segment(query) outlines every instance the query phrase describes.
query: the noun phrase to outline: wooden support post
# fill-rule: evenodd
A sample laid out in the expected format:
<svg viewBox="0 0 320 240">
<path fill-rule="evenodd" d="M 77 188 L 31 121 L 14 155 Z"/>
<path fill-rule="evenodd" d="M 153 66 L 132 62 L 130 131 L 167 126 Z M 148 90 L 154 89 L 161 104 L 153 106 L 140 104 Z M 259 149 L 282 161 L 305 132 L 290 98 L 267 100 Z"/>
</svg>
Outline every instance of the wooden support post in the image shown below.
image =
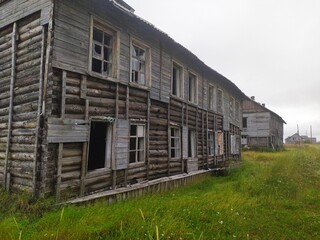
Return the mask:
<svg viewBox="0 0 320 240">
<path fill-rule="evenodd" d="M 168 150 L 168 154 L 167 169 L 167 174 L 169 177 L 170 173 L 170 169 L 171 155 L 171 141 L 170 136 L 171 138 L 170 125 L 170 101 L 168 104 L 167 124 L 167 137 L 168 147 L 167 145 Z"/>
<path fill-rule="evenodd" d="M 119 103 L 118 104 L 119 96 L 119 83 L 117 83 L 116 88 L 115 105 L 115 120 L 114 125 L 112 129 L 113 133 L 112 149 L 116 149 L 115 148 L 116 130 L 118 117 L 118 113 Z M 117 188 L 116 187 L 117 171 L 114 167 L 112 170 L 113 177 L 112 184 L 113 189 Z M 114 162 L 118 159 L 115 159 L 115 154 L 113 150 L 112 152 L 112 159 L 113 163 L 111 163 L 111 165 L 116 166 L 116 162 Z M 125 184 L 127 184 L 127 179 L 124 180 Z"/>
<path fill-rule="evenodd" d="M 58 202 L 60 199 L 60 189 L 61 181 L 62 165 L 63 149 L 63 143 L 59 143 L 58 156 L 57 173 L 57 177 L 56 194 L 56 198 Z"/>
<path fill-rule="evenodd" d="M 84 142 L 86 143 L 83 143 L 82 151 L 81 168 L 80 185 L 80 196 L 84 196 L 85 190 L 85 183 L 84 183 L 86 171 L 87 153 L 88 146 L 88 142 Z M 85 101 L 85 120 L 89 121 L 89 101 L 87 98 Z"/>
<path fill-rule="evenodd" d="M 52 40 L 53 24 L 53 17 L 54 1 L 52 1 L 51 4 L 49 16 L 48 33 L 47 37 L 46 52 L 46 57 L 44 69 L 43 91 L 42 104 L 42 115 L 45 116 L 46 106 L 47 92 L 47 88 L 49 76 L 50 61 L 51 55 Z"/>
<path fill-rule="evenodd" d="M 205 166 L 205 162 L 204 149 L 204 113 L 201 109 L 202 126 L 202 167 L 204 170 Z"/>
<path fill-rule="evenodd" d="M 182 140 L 183 142 L 182 135 L 182 129 L 184 122 L 184 111 L 185 105 L 182 101 L 182 108 L 181 106 L 182 110 L 181 119 L 180 136 L 180 149 L 181 165 L 181 172 L 184 173 L 185 166 L 183 158 L 183 153 L 182 149 L 183 147 Z M 168 153 L 171 154 L 171 151 Z"/>
<path fill-rule="evenodd" d="M 10 189 L 10 182 L 9 165 L 9 155 L 11 139 L 12 131 L 13 110 L 13 109 L 14 87 L 16 78 L 16 52 L 17 46 L 16 42 L 17 30 L 17 23 L 14 23 L 13 26 L 12 39 L 11 37 L 12 44 L 11 65 L 11 70 L 10 91 L 9 111 L 8 126 L 8 130 L 6 146 L 5 158 L 4 169 L 4 175 L 5 187 L 8 192 Z"/>
<path fill-rule="evenodd" d="M 210 146 L 208 144 L 208 133 L 209 125 L 208 114 L 209 116 L 208 111 L 206 111 L 206 141 L 207 145 L 206 143 L 207 148 L 206 146 L 207 150 L 206 158 L 207 162 L 207 168 L 209 168 L 209 148 Z M 213 140 L 214 142 L 214 139 Z"/>
<path fill-rule="evenodd" d="M 148 92 L 147 115 L 147 121 L 146 138 L 146 153 L 147 169 L 147 180 L 149 180 L 150 165 L 149 156 L 149 141 L 150 125 L 150 111 L 151 105 L 150 92 Z"/>
<path fill-rule="evenodd" d="M 33 170 L 33 185 L 32 183 L 33 191 L 33 196 L 36 196 L 38 188 L 37 183 L 37 174 L 38 168 L 37 170 L 38 159 L 40 162 L 39 155 L 39 144 L 40 126 L 40 122 L 42 117 L 41 113 L 42 107 L 41 105 L 43 100 L 42 98 L 43 94 L 43 84 L 44 72 L 43 72 L 45 61 L 45 47 L 46 27 L 42 25 L 42 32 L 41 53 L 41 61 L 40 65 L 39 84 L 38 107 L 36 129 L 34 156 L 35 156 Z"/>
</svg>

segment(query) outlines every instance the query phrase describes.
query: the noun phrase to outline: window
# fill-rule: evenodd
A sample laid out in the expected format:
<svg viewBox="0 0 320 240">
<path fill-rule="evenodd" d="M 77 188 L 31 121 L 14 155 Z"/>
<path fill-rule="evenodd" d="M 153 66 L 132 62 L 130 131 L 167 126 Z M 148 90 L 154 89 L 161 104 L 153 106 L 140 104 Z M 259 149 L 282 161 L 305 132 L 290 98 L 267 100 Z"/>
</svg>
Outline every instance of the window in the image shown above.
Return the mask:
<svg viewBox="0 0 320 240">
<path fill-rule="evenodd" d="M 116 40 L 116 32 L 108 28 L 104 27 L 99 24 L 95 22 L 92 31 L 92 39 L 91 62 L 91 71 L 100 74 L 104 76 L 113 77 L 113 69 L 115 65 L 114 56 Z"/>
<path fill-rule="evenodd" d="M 217 94 L 217 108 L 218 112 L 222 113 L 223 112 L 222 108 L 223 110 L 223 94 L 222 90 L 218 89 Z"/>
<path fill-rule="evenodd" d="M 209 156 L 213 156 L 214 154 L 214 143 L 215 145 L 214 136 L 214 132 L 211 130 L 209 130 L 208 135 L 208 152 Z"/>
<path fill-rule="evenodd" d="M 193 158 L 196 157 L 196 135 L 194 130 L 188 130 L 188 156 L 189 158 Z"/>
<path fill-rule="evenodd" d="M 197 79 L 195 75 L 189 72 L 189 101 L 196 104 L 197 102 Z"/>
<path fill-rule="evenodd" d="M 236 120 L 238 120 L 239 122 L 240 118 L 240 104 L 237 100 L 235 103 L 235 116 Z"/>
<path fill-rule="evenodd" d="M 208 105 L 210 110 L 214 110 L 214 87 L 211 85 L 209 85 L 209 89 L 208 100 Z"/>
<path fill-rule="evenodd" d="M 110 168 L 111 156 L 111 132 L 112 134 L 111 124 L 106 122 L 100 121 L 92 121 L 91 120 L 89 149 L 87 170 L 90 171 L 103 168 Z"/>
<path fill-rule="evenodd" d="M 180 158 L 181 156 L 181 149 L 180 151 L 181 145 L 180 138 L 181 134 L 180 133 L 180 129 L 178 128 L 171 128 L 171 148 L 170 146 L 171 154 L 171 158 Z"/>
<path fill-rule="evenodd" d="M 150 54 L 149 48 L 144 45 L 134 41 L 131 45 L 131 77 L 130 81 L 138 84 L 144 86 L 148 84 L 150 73 L 150 58 L 149 54 Z"/>
<path fill-rule="evenodd" d="M 172 76 L 171 93 L 171 94 L 176 96 L 179 97 L 183 97 L 183 68 L 175 63 L 173 63 Z"/>
<path fill-rule="evenodd" d="M 145 126 L 143 125 L 131 125 L 130 128 L 130 138 L 129 163 L 133 163 L 142 162 L 145 160 Z"/>
<path fill-rule="evenodd" d="M 229 99 L 229 114 L 230 118 L 234 118 L 234 99 L 235 98 L 231 97 Z"/>
<path fill-rule="evenodd" d="M 247 128 L 247 117 L 243 117 L 243 128 Z"/>
</svg>

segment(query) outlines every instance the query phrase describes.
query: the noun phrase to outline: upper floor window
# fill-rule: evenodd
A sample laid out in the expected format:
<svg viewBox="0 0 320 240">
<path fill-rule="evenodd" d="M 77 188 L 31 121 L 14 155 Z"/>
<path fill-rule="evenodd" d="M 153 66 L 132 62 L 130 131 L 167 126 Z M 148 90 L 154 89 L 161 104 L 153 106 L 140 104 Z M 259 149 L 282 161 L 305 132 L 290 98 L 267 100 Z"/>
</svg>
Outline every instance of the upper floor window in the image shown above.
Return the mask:
<svg viewBox="0 0 320 240">
<path fill-rule="evenodd" d="M 142 162 L 145 160 L 145 125 L 131 125 L 130 128 L 130 136 L 129 163 L 133 163 Z"/>
<path fill-rule="evenodd" d="M 208 106 L 210 110 L 214 110 L 214 87 L 211 85 L 209 85 L 208 98 Z"/>
<path fill-rule="evenodd" d="M 196 104 L 197 102 L 197 79 L 196 75 L 193 74 L 189 72 L 189 96 L 188 100 L 191 102 Z"/>
<path fill-rule="evenodd" d="M 173 63 L 172 74 L 172 75 L 171 94 L 178 97 L 183 97 L 183 68 L 177 64 L 175 63 Z"/>
<path fill-rule="evenodd" d="M 150 76 L 150 51 L 148 47 L 143 44 L 139 43 L 140 42 L 133 41 L 131 44 L 131 76 L 130 81 L 141 85 L 144 86 L 148 85 L 149 80 Z"/>
<path fill-rule="evenodd" d="M 117 35 L 115 31 L 96 22 L 93 22 L 92 32 L 91 61 L 91 71 L 100 74 L 104 76 L 113 77 L 115 65 L 115 57 L 116 41 Z"/>
<path fill-rule="evenodd" d="M 232 118 L 234 118 L 234 101 L 235 101 L 233 97 L 230 97 L 229 100 L 229 116 Z"/>
<path fill-rule="evenodd" d="M 223 94 L 222 90 L 218 89 L 217 94 L 217 111 L 220 113 L 224 112 L 223 111 Z"/>
<path fill-rule="evenodd" d="M 247 128 L 247 117 L 243 117 L 243 122 L 242 120 L 243 125 L 242 123 L 243 127 L 243 128 Z"/>
<path fill-rule="evenodd" d="M 240 104 L 237 100 L 235 103 L 235 117 L 238 122 L 240 119 Z"/>
</svg>

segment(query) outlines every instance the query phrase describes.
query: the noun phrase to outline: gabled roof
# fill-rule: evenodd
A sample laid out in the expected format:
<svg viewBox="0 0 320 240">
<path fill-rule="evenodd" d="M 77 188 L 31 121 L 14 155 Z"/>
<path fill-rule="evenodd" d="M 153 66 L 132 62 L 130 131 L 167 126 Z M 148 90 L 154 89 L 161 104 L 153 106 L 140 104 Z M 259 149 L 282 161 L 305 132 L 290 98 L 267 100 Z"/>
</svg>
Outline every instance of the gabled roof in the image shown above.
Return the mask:
<svg viewBox="0 0 320 240">
<path fill-rule="evenodd" d="M 183 59 L 193 64 L 193 66 L 197 66 L 201 69 L 204 76 L 213 76 L 215 79 L 220 81 L 219 83 L 224 87 L 228 89 L 235 94 L 239 96 L 242 100 L 248 98 L 234 83 L 207 65 L 194 54 L 182 45 L 176 41 L 167 34 L 161 30 L 154 26 L 154 25 L 135 14 L 130 8 L 133 9 L 128 4 L 129 8 L 125 6 L 128 5 L 122 0 L 109 0 L 114 6 L 123 11 L 129 16 L 136 20 L 142 25 L 144 29 L 152 32 L 152 34 L 157 34 L 158 39 L 165 43 L 162 47 L 164 48 L 168 48 L 170 53 L 174 53 L 179 56 L 183 56 Z"/>
</svg>

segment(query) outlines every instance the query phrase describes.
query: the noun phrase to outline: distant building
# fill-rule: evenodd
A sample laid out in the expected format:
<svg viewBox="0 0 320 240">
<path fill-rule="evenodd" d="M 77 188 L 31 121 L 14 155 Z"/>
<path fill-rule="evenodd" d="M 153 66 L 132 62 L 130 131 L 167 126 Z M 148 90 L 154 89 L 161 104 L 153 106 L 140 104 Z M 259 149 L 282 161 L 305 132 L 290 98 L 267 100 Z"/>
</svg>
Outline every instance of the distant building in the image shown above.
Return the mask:
<svg viewBox="0 0 320 240">
<path fill-rule="evenodd" d="M 251 97 L 251 99 L 243 100 L 243 121 L 242 142 L 242 146 L 246 147 L 258 147 L 277 148 L 283 146 L 283 124 L 286 123 L 280 116 L 265 107 L 265 104 L 261 104 L 255 101 L 255 97 Z"/>
<path fill-rule="evenodd" d="M 316 138 L 314 137 L 310 137 L 303 135 L 300 136 L 298 132 L 294 134 L 293 135 L 286 138 L 285 141 L 286 144 L 316 144 L 317 142 Z"/>
</svg>

